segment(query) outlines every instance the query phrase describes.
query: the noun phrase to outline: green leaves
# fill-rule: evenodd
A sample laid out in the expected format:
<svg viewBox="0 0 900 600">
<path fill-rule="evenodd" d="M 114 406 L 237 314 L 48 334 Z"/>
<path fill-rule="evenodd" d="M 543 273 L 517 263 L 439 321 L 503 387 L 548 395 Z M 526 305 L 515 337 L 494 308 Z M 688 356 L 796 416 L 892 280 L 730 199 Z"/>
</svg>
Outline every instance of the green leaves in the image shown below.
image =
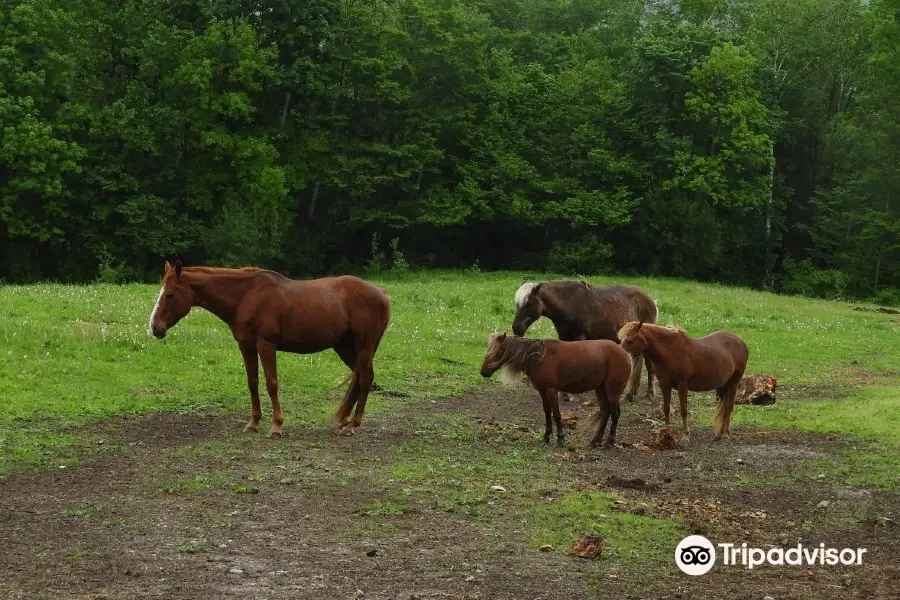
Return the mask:
<svg viewBox="0 0 900 600">
<path fill-rule="evenodd" d="M 410 265 L 622 270 L 770 285 L 782 280 L 772 269 L 785 260 L 847 273 L 852 294 L 899 282 L 895 203 L 900 132 L 897 0 L 875 0 L 869 7 L 843 0 L 684 0 L 676 13 L 669 4 L 629 0 L 526 1 L 520 0 L 356 0 L 258 1 L 252 10 L 237 0 L 206 1 L 0 0 L 0 277 L 55 276 L 93 280 L 102 264 L 117 265 L 116 280 L 157 275 L 159 259 L 181 253 L 197 262 L 264 265 L 304 273 L 352 269 L 371 260 L 371 236 L 397 240 Z"/>
</svg>

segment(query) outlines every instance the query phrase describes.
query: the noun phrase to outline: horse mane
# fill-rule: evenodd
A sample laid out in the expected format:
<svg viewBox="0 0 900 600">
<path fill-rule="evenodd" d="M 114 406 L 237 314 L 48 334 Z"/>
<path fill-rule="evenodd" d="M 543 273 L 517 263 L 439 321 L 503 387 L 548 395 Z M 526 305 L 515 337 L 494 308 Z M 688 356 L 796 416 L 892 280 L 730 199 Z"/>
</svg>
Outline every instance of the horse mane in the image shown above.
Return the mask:
<svg viewBox="0 0 900 600">
<path fill-rule="evenodd" d="M 662 326 L 657 324 L 643 323 L 642 329 L 648 327 L 656 329 L 668 331 L 674 333 L 686 334 L 685 330 L 676 326 Z M 630 321 L 632 322 L 625 323 L 618 332 L 618 336 L 620 340 L 624 340 L 627 335 L 635 328 L 639 325 L 639 321 Z"/>
<path fill-rule="evenodd" d="M 534 290 L 539 284 L 535 282 L 526 282 L 519 287 L 515 294 L 515 304 L 517 310 L 523 307 Z"/>
<path fill-rule="evenodd" d="M 541 339 L 527 338 L 515 336 L 507 336 L 503 344 L 503 352 L 504 370 L 508 373 L 513 375 L 525 372 L 529 368 L 542 361 L 547 353 L 545 342 Z"/>
<path fill-rule="evenodd" d="M 191 272 L 198 272 L 206 274 L 222 274 L 245 273 L 260 272 L 265 270 L 255 266 L 247 266 L 236 268 L 217 267 L 209 266 L 194 266 L 192 267 L 184 267 L 184 270 Z"/>
<path fill-rule="evenodd" d="M 546 285 L 555 288 L 582 288 L 586 290 L 591 290 L 594 286 L 586 280 L 556 280 L 544 283 L 526 282 L 519 287 L 515 295 L 515 305 L 518 310 L 525 305 L 531 295 L 538 286 Z"/>
</svg>

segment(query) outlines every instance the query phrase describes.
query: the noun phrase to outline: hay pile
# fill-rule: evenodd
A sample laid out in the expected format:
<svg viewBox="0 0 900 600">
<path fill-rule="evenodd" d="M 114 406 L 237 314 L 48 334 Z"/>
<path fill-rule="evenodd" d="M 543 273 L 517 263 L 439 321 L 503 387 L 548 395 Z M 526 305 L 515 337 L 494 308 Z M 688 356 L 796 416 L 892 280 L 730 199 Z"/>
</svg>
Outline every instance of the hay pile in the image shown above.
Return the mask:
<svg viewBox="0 0 900 600">
<path fill-rule="evenodd" d="M 735 399 L 735 404 L 748 405 L 770 405 L 776 403 L 775 389 L 777 385 L 777 378 L 767 375 L 746 375 L 740 382 L 738 390 Z"/>
<path fill-rule="evenodd" d="M 650 442 L 648 443 L 649 447 L 660 450 L 666 450 L 677 449 L 680 444 L 680 433 L 673 425 L 669 424 L 652 431 Z"/>
<path fill-rule="evenodd" d="M 602 553 L 603 541 L 602 537 L 595 535 L 588 535 L 580 540 L 573 542 L 570 547 L 569 554 L 575 556 L 588 559 L 595 560 L 599 559 Z"/>
</svg>

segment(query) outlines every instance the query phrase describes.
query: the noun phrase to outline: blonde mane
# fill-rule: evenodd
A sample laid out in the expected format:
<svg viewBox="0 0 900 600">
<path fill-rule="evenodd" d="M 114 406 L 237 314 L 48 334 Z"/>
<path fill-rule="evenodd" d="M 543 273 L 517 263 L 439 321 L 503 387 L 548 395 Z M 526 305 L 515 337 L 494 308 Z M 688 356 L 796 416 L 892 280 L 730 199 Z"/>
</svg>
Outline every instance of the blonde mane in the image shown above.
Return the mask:
<svg viewBox="0 0 900 600">
<path fill-rule="evenodd" d="M 490 336 L 486 354 L 489 359 L 501 358 L 501 377 L 505 383 L 515 382 L 517 376 L 523 374 L 532 366 L 541 362 L 546 355 L 547 350 L 543 339 L 526 338 L 515 336 L 500 337 L 504 334 L 496 333 Z"/>
<path fill-rule="evenodd" d="M 654 329 L 668 331 L 674 333 L 686 334 L 685 330 L 677 326 L 663 326 L 656 324 L 644 323 L 641 327 L 643 329 L 648 327 Z M 620 340 L 624 340 L 627 335 L 635 328 L 639 325 L 639 321 L 632 321 L 624 324 L 618 332 L 618 336 Z"/>
<path fill-rule="evenodd" d="M 515 306 L 517 310 L 521 308 L 525 305 L 534 289 L 539 284 L 532 282 L 528 282 L 521 285 L 515 293 Z"/>
</svg>

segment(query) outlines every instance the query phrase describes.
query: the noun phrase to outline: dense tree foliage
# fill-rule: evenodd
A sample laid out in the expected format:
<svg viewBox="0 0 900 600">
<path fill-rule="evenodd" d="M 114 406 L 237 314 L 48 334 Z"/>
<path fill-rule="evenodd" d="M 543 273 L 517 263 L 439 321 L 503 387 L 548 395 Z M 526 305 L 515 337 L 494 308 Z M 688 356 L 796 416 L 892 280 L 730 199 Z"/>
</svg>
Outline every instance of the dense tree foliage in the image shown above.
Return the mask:
<svg viewBox="0 0 900 600">
<path fill-rule="evenodd" d="M 11 281 L 51 278 L 74 281 L 158 278 L 162 257 L 221 264 L 262 264 L 297 275 L 339 272 L 364 266 L 519 268 L 674 275 L 829 296 L 877 297 L 884 302 L 900 301 L 900 0 L 494 0 L 64 0 L 0 0 L 0 278 Z"/>
</svg>

